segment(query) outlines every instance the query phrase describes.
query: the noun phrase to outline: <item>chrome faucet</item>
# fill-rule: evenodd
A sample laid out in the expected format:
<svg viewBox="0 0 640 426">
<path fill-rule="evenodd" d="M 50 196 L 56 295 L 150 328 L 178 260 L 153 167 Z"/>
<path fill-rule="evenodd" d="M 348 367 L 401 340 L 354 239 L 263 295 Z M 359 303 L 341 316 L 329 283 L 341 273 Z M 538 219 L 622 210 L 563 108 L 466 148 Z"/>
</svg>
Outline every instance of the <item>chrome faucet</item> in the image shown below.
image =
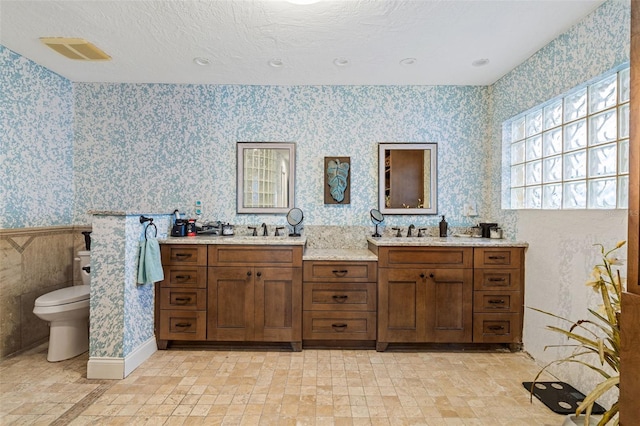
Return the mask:
<svg viewBox="0 0 640 426">
<path fill-rule="evenodd" d="M 268 236 L 268 231 L 266 223 L 262 223 L 261 228 L 262 226 L 263 232 L 263 236 Z"/>
<path fill-rule="evenodd" d="M 412 223 L 408 228 L 407 233 L 407 237 L 412 237 L 412 230 L 416 228 L 415 227 Z"/>
</svg>

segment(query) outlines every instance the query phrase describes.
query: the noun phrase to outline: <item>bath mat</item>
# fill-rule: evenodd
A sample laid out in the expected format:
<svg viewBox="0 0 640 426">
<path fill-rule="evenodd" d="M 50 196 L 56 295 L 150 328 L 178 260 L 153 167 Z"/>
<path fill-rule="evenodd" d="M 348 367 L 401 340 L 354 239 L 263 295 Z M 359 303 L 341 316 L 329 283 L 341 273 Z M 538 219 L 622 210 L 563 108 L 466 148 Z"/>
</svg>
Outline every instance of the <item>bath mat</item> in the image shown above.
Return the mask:
<svg viewBox="0 0 640 426">
<path fill-rule="evenodd" d="M 564 382 L 536 382 L 533 391 L 534 396 L 546 405 L 550 409 L 556 413 L 561 414 L 573 414 L 578 406 L 586 396 L 574 388 L 570 385 Z M 592 410 L 592 414 L 601 414 L 605 412 L 605 409 L 595 402 Z M 532 382 L 523 382 L 522 384 L 527 391 L 531 391 Z"/>
</svg>

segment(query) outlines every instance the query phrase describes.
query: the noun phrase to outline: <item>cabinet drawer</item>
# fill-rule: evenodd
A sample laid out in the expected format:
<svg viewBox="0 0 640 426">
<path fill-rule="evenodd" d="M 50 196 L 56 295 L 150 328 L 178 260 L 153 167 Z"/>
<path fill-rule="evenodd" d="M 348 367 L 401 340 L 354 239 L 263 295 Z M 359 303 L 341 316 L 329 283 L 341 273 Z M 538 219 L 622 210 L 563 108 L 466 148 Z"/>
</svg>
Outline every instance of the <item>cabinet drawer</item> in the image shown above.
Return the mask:
<svg viewBox="0 0 640 426">
<path fill-rule="evenodd" d="M 160 305 L 162 309 L 189 310 L 206 310 L 206 289 L 192 289 L 170 288 L 161 288 L 161 301 Z"/>
<path fill-rule="evenodd" d="M 304 261 L 303 278 L 305 282 L 309 281 L 324 282 L 375 282 L 377 279 L 377 262 L 341 262 L 319 261 Z"/>
<path fill-rule="evenodd" d="M 521 315 L 517 313 L 504 313 L 502 314 L 474 314 L 473 333 L 473 341 L 481 343 L 519 343 L 521 340 Z"/>
<path fill-rule="evenodd" d="M 281 246 L 277 245 L 273 246 L 252 245 L 210 245 L 208 252 L 208 266 L 243 266 L 247 265 L 256 266 L 263 266 L 302 267 L 302 246 Z"/>
<path fill-rule="evenodd" d="M 165 340 L 206 340 L 206 311 L 167 310 L 161 310 L 160 315 L 159 338 Z"/>
<path fill-rule="evenodd" d="M 474 290 L 498 290 L 517 291 L 521 290 L 522 276 L 522 269 L 474 269 Z"/>
<path fill-rule="evenodd" d="M 474 312 L 492 313 L 501 312 L 520 312 L 522 308 L 521 293 L 519 292 L 503 292 L 481 291 L 476 291 L 474 294 Z"/>
<path fill-rule="evenodd" d="M 384 268 L 411 268 L 420 267 L 443 268 L 471 268 L 473 265 L 473 248 L 465 247 L 448 248 L 434 247 L 380 247 L 378 251 L 378 266 Z"/>
<path fill-rule="evenodd" d="M 194 288 L 206 288 L 206 278 L 207 268 L 194 266 L 193 267 L 185 266 L 164 266 L 164 271 L 165 279 L 159 284 L 163 287 Z"/>
<path fill-rule="evenodd" d="M 521 261 L 524 248 L 474 248 L 474 268 L 481 268 L 487 267 L 491 268 L 522 268 L 522 263 Z"/>
<path fill-rule="evenodd" d="M 305 282 L 303 285 L 303 309 L 305 310 L 364 311 L 376 311 L 376 283 L 311 283 Z"/>
<path fill-rule="evenodd" d="M 319 311 L 306 311 L 303 315 L 303 340 L 376 340 L 376 312 L 341 312 Z"/>
<path fill-rule="evenodd" d="M 202 266 L 207 266 L 207 245 L 186 245 L 164 244 L 161 247 L 161 257 L 163 265 L 179 265 Z"/>
</svg>

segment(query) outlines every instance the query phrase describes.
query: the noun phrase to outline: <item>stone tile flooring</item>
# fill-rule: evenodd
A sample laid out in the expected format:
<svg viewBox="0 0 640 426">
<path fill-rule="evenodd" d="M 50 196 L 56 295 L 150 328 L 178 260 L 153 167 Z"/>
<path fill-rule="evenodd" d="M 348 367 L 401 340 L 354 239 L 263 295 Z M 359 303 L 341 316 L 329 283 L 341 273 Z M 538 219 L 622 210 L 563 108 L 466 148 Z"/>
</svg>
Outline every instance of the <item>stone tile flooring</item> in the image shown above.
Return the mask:
<svg viewBox="0 0 640 426">
<path fill-rule="evenodd" d="M 46 344 L 33 350 L 0 362 L 0 424 L 7 425 L 343 425 L 561 425 L 564 417 L 553 413 L 535 399 L 531 402 L 520 382 L 532 380 L 539 368 L 525 353 L 495 352 L 439 352 L 427 351 L 378 353 L 372 350 L 306 350 L 297 353 L 276 351 L 179 350 L 159 351 L 124 380 L 86 380 L 87 354 L 63 362 L 51 363 L 46 362 Z"/>
</svg>

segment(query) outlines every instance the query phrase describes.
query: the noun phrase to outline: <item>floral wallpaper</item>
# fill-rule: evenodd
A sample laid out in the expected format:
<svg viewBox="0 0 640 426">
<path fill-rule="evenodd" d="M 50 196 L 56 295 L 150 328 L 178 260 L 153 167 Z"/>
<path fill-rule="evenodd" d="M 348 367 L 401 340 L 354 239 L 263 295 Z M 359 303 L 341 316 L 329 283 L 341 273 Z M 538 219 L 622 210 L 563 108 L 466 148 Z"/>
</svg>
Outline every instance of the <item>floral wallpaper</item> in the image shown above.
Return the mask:
<svg viewBox="0 0 640 426">
<path fill-rule="evenodd" d="M 488 89 L 483 87 L 351 86 L 236 86 L 137 84 L 75 84 L 74 91 L 76 148 L 74 157 L 76 178 L 75 222 L 85 223 L 91 219 L 84 213 L 91 209 L 172 211 L 177 208 L 192 216 L 196 199 L 203 202 L 203 220 L 220 220 L 237 224 L 252 223 L 285 224 L 285 215 L 236 215 L 236 141 L 295 142 L 297 154 L 295 204 L 303 210 L 306 225 L 369 225 L 369 210 L 377 206 L 377 142 L 438 142 L 439 211 L 448 217 L 451 224 L 469 224 L 471 219 L 462 216 L 463 204 L 470 200 L 476 202 L 481 213 L 488 210 L 481 194 L 485 175 L 480 161 L 487 138 Z M 347 205 L 324 205 L 324 156 L 351 156 L 351 202 Z M 437 225 L 436 216 L 407 217 L 393 217 L 394 224 Z"/>
<path fill-rule="evenodd" d="M 70 225 L 73 219 L 73 190 L 74 186 L 73 163 L 73 111 L 72 82 L 40 66 L 0 45 L 0 181 L 0 229 L 61 225 Z"/>
</svg>

